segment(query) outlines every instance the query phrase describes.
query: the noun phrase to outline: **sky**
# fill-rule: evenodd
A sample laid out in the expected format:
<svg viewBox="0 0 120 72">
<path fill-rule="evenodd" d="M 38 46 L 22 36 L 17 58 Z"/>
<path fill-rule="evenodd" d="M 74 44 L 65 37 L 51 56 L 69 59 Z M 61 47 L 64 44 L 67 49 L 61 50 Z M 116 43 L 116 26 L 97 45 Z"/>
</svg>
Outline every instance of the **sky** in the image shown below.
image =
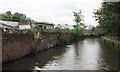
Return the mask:
<svg viewBox="0 0 120 72">
<path fill-rule="evenodd" d="M 95 22 L 95 18 L 93 18 L 94 14 L 93 15 L 94 9 L 98 9 L 101 5 L 102 0 L 0 0 L 0 13 L 3 12 L 3 13 L 7 11 L 11 11 L 12 13 L 17 12 L 23 13 L 27 15 L 29 17 L 39 22 L 51 22 L 55 24 L 66 24 L 73 25 L 76 23 L 72 20 L 74 19 L 73 12 L 79 12 L 77 11 L 81 10 L 83 15 L 84 15 L 84 23 L 87 25 L 97 25 L 97 22 Z"/>
</svg>

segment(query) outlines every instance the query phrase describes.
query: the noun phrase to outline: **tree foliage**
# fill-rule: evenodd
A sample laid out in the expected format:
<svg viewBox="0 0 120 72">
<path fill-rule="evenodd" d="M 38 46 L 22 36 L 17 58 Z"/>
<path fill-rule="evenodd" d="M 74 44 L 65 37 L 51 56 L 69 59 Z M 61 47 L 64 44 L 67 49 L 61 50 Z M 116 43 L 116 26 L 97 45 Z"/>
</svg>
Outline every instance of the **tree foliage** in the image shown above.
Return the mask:
<svg viewBox="0 0 120 72">
<path fill-rule="evenodd" d="M 74 20 L 76 23 L 76 25 L 74 25 L 74 28 L 78 34 L 83 35 L 84 33 L 84 29 L 85 27 L 83 22 L 84 20 L 83 19 L 84 15 L 83 17 L 82 12 L 81 10 L 78 12 L 73 12 L 74 16 Z"/>
<path fill-rule="evenodd" d="M 102 5 L 103 6 L 94 12 L 96 19 L 97 22 L 98 20 L 100 27 L 104 33 L 104 34 L 109 35 L 120 36 L 120 2 L 103 2 Z"/>
<path fill-rule="evenodd" d="M 82 11 L 81 10 L 78 12 L 73 12 L 74 16 L 74 20 L 76 23 L 76 28 L 78 29 L 85 26 L 84 25 L 83 22 L 82 24 L 83 18 Z"/>
<path fill-rule="evenodd" d="M 93 31 L 94 34 L 98 36 L 100 36 L 104 35 L 104 34 L 101 27 L 99 25 L 95 27 Z"/>
<path fill-rule="evenodd" d="M 21 22 L 34 22 L 34 20 L 28 17 L 24 14 L 16 12 L 13 14 L 9 11 L 8 11 L 4 13 L 0 13 L 0 20 L 8 21 Z"/>
</svg>

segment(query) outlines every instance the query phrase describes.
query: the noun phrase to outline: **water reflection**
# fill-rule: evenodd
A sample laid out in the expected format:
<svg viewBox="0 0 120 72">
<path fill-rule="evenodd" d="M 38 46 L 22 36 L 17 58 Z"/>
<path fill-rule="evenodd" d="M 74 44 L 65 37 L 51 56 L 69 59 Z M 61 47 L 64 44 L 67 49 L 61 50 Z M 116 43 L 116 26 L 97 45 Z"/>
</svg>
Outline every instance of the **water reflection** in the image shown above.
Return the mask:
<svg viewBox="0 0 120 72">
<path fill-rule="evenodd" d="M 78 49 L 80 59 L 78 63 L 80 63 L 81 67 L 79 67 L 83 70 L 94 70 L 98 69 L 98 58 L 100 54 L 100 46 L 98 42 L 97 43 L 97 39 L 87 39 L 83 41 L 83 45 L 81 47 L 81 43 L 82 42 L 78 43 L 79 51 Z"/>
<path fill-rule="evenodd" d="M 3 64 L 3 70 L 31 70 L 35 67 L 34 66 L 38 65 L 36 66 L 43 67 L 44 65 L 44 64 L 48 63 L 48 62 L 53 60 L 58 58 L 56 58 L 56 57 L 62 54 L 63 52 L 64 54 L 64 49 L 63 48 L 65 47 L 61 46 L 59 47 L 55 48 L 57 47 L 53 48 L 52 48 L 43 52 L 41 52 L 35 55 L 26 56 L 26 57 L 20 59 L 9 63 Z"/>
<path fill-rule="evenodd" d="M 4 70 L 9 70 L 13 69 L 13 70 L 17 69 L 18 70 L 28 70 L 32 69 L 39 70 L 71 70 L 97 70 L 101 69 L 110 70 L 117 70 L 118 68 L 118 52 L 117 48 L 114 47 L 109 44 L 108 44 L 104 42 L 99 39 L 92 39 L 88 38 L 88 39 L 81 40 L 77 42 L 70 45 L 68 45 L 60 47 L 56 47 L 48 50 L 44 52 L 38 53 L 37 55 L 33 55 L 25 57 L 16 61 L 4 64 L 3 67 Z"/>
</svg>

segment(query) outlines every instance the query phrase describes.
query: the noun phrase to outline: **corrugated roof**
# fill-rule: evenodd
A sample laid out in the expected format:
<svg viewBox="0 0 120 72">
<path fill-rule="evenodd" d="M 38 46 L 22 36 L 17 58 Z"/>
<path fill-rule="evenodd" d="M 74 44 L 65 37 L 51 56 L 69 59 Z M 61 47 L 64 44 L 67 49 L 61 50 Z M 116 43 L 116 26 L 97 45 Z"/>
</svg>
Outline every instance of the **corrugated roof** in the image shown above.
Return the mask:
<svg viewBox="0 0 120 72">
<path fill-rule="evenodd" d="M 0 20 L 0 23 L 10 26 L 12 26 L 13 27 L 18 26 L 18 22 L 6 21 L 4 21 Z"/>
</svg>

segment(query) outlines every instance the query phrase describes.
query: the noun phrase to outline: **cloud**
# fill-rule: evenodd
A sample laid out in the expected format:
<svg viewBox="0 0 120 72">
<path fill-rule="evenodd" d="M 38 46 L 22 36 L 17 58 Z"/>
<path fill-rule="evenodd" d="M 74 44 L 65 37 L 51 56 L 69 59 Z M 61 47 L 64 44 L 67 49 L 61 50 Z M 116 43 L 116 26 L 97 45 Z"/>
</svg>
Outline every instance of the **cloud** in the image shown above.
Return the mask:
<svg viewBox="0 0 120 72">
<path fill-rule="evenodd" d="M 38 21 L 45 21 L 52 22 L 58 24 L 58 23 L 61 24 L 72 24 L 72 25 L 76 23 L 74 22 L 73 21 L 73 11 L 77 11 L 82 10 L 83 15 L 85 16 L 84 20 L 85 20 L 86 25 L 93 24 L 93 25 L 96 24 L 96 23 L 93 17 L 92 18 L 93 14 L 92 12 L 99 7 L 100 7 L 101 1 L 102 0 L 89 0 L 91 1 L 85 0 L 0 0 L 0 10 L 1 12 L 5 12 L 9 10 L 9 11 L 14 12 L 19 12 L 24 13 L 28 16 Z"/>
</svg>

